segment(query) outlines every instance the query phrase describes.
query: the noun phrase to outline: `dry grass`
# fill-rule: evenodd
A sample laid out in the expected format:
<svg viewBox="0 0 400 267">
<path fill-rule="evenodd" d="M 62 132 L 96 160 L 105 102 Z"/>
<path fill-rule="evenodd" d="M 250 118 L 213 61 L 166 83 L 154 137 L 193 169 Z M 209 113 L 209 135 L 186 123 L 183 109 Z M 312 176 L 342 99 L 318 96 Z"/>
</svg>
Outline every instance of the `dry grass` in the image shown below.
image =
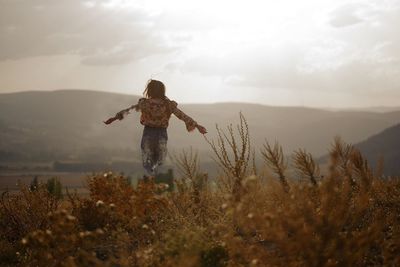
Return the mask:
<svg viewBox="0 0 400 267">
<path fill-rule="evenodd" d="M 218 129 L 217 141 L 208 140 L 223 174 L 215 178 L 219 188 L 210 188 L 207 175 L 199 170 L 199 158 L 193 150 L 185 151 L 175 157 L 175 161 L 182 174 L 176 181 L 177 190 L 173 192 L 164 191 L 165 187 L 149 182 L 132 187 L 123 176 L 107 173 L 99 174 L 88 178 L 89 197 L 82 198 L 70 193 L 61 202 L 41 187 L 34 191 L 22 186 L 19 195 L 3 194 L 0 204 L 0 259 L 2 266 L 216 266 L 400 266 L 400 179 L 395 177 L 383 179 L 380 170 L 374 173 L 360 153 L 352 146 L 336 138 L 331 149 L 329 170 L 321 176 L 318 165 L 309 153 L 304 150 L 295 151 L 293 155 L 293 167 L 297 170 L 296 177 L 288 176 L 286 170 L 288 166 L 281 147 L 277 143 L 272 146 L 266 142 L 260 152 L 265 162 L 274 175 L 268 179 L 256 171 L 247 122 L 241 114 L 239 127 L 228 126 L 227 132 Z"/>
<path fill-rule="evenodd" d="M 237 135 L 235 135 L 234 127 L 231 125 L 227 126 L 227 132 L 220 129 L 217 124 L 216 127 L 218 137 L 216 142 L 213 140 L 206 139 L 215 155 L 214 159 L 220 168 L 224 175 L 219 176 L 218 184 L 222 190 L 231 192 L 235 200 L 239 201 L 243 193 L 242 180 L 249 175 L 249 165 L 251 157 L 251 149 L 249 129 L 247 122 L 242 113 L 240 113 L 240 120 L 239 125 L 236 125 Z M 253 167 L 253 172 L 256 172 L 255 167 Z"/>
</svg>

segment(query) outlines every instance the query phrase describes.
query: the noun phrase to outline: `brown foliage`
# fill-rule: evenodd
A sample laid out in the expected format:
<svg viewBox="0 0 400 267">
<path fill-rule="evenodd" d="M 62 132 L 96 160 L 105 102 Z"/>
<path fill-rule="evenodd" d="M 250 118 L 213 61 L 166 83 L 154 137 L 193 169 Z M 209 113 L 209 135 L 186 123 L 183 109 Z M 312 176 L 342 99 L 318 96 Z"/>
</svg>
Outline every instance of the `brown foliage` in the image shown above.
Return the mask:
<svg viewBox="0 0 400 267">
<path fill-rule="evenodd" d="M 400 179 L 394 177 L 385 179 L 373 172 L 359 151 L 337 138 L 331 148 L 329 169 L 322 176 L 318 166 L 310 154 L 303 150 L 296 151 L 293 156 L 293 165 L 302 181 L 290 176 L 282 149 L 278 143 L 271 147 L 267 141 L 260 153 L 267 166 L 271 168 L 277 178 L 264 176 L 251 169 L 251 149 L 247 125 L 242 114 L 237 137 L 230 125 L 227 134 L 220 130 L 217 142 L 209 142 L 224 175 L 215 178 L 219 188 L 213 188 L 198 167 L 198 158 L 196 152 L 190 151 L 174 157 L 182 176 L 176 179 L 177 191 L 164 193 L 159 186 L 150 181 L 133 187 L 123 176 L 106 173 L 91 176 L 88 180 L 89 197 L 84 198 L 73 194 L 68 194 L 61 209 L 58 201 L 41 189 L 31 193 L 25 186 L 18 195 L 3 194 L 0 205 L 1 257 L 4 266 L 108 266 L 213 266 L 217 267 L 260 266 L 400 266 Z"/>
<path fill-rule="evenodd" d="M 243 188 L 241 184 L 243 178 L 249 174 L 249 163 L 251 155 L 250 135 L 248 125 L 246 120 L 242 113 L 240 113 L 240 123 L 236 126 L 238 137 L 235 136 L 234 129 L 232 125 L 227 126 L 227 133 L 216 125 L 216 128 L 218 136 L 217 141 L 206 139 L 214 153 L 215 157 L 215 161 L 223 172 L 225 174 L 219 177 L 218 181 L 220 186 L 224 190 L 231 192 L 233 197 L 238 201 L 243 193 Z"/>
</svg>

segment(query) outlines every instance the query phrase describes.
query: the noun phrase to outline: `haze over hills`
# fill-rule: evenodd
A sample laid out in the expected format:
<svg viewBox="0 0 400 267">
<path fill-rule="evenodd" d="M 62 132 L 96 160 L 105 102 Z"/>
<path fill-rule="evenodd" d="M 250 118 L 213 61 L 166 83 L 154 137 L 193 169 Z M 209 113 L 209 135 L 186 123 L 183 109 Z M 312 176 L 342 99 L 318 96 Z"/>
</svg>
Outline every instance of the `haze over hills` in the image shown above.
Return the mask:
<svg viewBox="0 0 400 267">
<path fill-rule="evenodd" d="M 116 122 L 108 126 L 104 125 L 102 121 L 138 101 L 139 96 L 102 92 L 78 90 L 61 90 L 52 92 L 35 91 L 4 94 L 0 94 L 0 162 L 72 160 L 83 161 L 102 161 L 122 159 L 141 159 L 139 150 L 142 127 L 139 123 L 139 114 L 134 112 L 121 122 Z M 305 148 L 316 156 L 324 155 L 335 136 L 339 135 L 347 142 L 356 143 L 393 125 L 400 122 L 400 110 L 385 113 L 361 111 L 331 111 L 319 109 L 299 107 L 277 107 L 244 103 L 217 103 L 213 104 L 190 104 L 178 105 L 182 110 L 209 129 L 208 139 L 215 137 L 215 124 L 219 124 L 223 129 L 229 123 L 237 124 L 240 110 L 248 121 L 253 144 L 257 148 L 264 142 L 265 138 L 271 142 L 279 141 L 287 153 L 291 153 L 294 149 Z M 170 122 L 169 132 L 169 151 L 176 151 L 190 146 L 205 154 L 210 152 L 209 146 L 199 133 L 187 133 L 183 122 L 174 117 Z"/>
<path fill-rule="evenodd" d="M 378 161 L 383 157 L 384 163 L 384 175 L 400 175 L 400 123 L 383 131 L 376 135 L 372 136 L 366 140 L 355 145 L 362 153 L 368 161 L 372 166 L 376 166 Z"/>
<path fill-rule="evenodd" d="M 400 111 L 400 106 L 372 106 L 370 107 L 351 108 L 326 108 L 327 110 L 336 111 L 360 111 L 375 112 L 384 113 L 391 112 Z"/>
</svg>

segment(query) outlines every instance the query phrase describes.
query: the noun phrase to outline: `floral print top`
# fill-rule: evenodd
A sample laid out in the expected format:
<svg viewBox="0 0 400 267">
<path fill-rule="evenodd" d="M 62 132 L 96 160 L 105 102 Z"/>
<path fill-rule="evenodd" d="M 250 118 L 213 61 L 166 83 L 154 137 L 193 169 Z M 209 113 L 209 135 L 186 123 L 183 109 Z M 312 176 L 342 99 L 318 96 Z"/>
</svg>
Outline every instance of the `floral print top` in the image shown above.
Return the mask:
<svg viewBox="0 0 400 267">
<path fill-rule="evenodd" d="M 181 120 L 185 122 L 186 127 L 188 131 L 192 131 L 196 128 L 197 124 L 192 118 L 187 115 L 177 107 L 177 102 L 168 99 L 150 98 L 141 98 L 136 106 L 136 111 L 141 111 L 141 116 L 140 120 L 141 124 L 147 126 L 152 127 L 156 127 L 167 128 L 169 123 L 170 116 L 173 114 Z"/>
</svg>

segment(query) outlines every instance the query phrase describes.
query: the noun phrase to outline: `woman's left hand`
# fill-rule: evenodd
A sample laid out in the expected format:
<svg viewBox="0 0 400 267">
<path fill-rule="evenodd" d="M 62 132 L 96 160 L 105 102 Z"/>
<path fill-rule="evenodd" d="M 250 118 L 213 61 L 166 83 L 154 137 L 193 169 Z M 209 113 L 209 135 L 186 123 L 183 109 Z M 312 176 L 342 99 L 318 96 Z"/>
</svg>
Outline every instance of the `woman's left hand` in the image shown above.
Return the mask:
<svg viewBox="0 0 400 267">
<path fill-rule="evenodd" d="M 206 128 L 200 125 L 197 125 L 196 127 L 201 134 L 206 134 L 207 132 Z"/>
</svg>

